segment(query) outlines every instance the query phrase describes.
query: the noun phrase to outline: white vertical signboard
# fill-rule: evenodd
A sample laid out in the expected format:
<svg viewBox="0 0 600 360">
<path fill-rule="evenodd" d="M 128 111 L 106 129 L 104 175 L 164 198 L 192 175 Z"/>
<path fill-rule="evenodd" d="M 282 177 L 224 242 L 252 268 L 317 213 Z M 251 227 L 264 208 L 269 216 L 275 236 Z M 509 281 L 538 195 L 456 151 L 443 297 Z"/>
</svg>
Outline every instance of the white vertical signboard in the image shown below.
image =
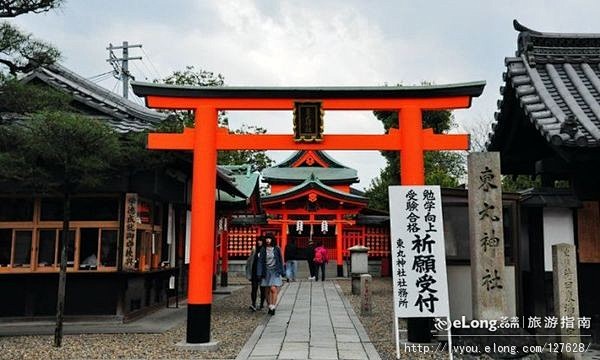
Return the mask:
<svg viewBox="0 0 600 360">
<path fill-rule="evenodd" d="M 439 186 L 390 186 L 389 191 L 391 234 L 391 254 L 393 274 L 394 304 L 396 323 L 398 318 L 431 317 L 449 317 L 448 287 L 446 267 L 441 195 Z M 396 324 L 397 351 L 399 348 L 399 338 Z"/>
</svg>

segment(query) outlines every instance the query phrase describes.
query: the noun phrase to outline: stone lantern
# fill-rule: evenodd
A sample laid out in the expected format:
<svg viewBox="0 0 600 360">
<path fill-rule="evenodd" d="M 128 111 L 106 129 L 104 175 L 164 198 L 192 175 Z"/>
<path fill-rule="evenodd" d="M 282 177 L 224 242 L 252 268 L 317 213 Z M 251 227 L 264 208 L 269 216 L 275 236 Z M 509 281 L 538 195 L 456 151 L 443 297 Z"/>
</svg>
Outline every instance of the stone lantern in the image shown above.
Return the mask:
<svg viewBox="0 0 600 360">
<path fill-rule="evenodd" d="M 352 294 L 360 294 L 361 279 L 361 275 L 368 274 L 368 248 L 364 246 L 360 245 L 356 245 L 349 248 L 350 256 L 350 270 L 352 285 Z"/>
</svg>

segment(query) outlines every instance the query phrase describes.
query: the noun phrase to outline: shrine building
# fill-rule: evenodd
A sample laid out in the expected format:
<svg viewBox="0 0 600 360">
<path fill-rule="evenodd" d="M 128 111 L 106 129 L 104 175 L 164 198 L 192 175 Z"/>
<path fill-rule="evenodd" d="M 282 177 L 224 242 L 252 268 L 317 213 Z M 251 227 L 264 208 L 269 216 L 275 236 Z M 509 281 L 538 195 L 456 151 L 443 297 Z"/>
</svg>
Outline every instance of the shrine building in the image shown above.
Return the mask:
<svg viewBox="0 0 600 360">
<path fill-rule="evenodd" d="M 187 283 L 187 257 L 186 227 L 189 223 L 191 164 L 183 158 L 152 169 L 128 168 L 115 175 L 110 183 L 74 194 L 71 200 L 71 217 L 67 251 L 66 316 L 102 316 L 120 320 L 135 318 L 164 305 L 178 291 L 183 299 Z M 38 193 L 13 182 L 0 181 L 0 308 L 0 318 L 27 317 L 45 318 L 55 315 L 58 277 L 60 262 L 60 239 L 62 235 L 63 201 L 61 194 Z M 72 110 L 80 116 L 103 122 L 118 134 L 153 130 L 170 115 L 151 110 L 111 92 L 59 64 L 36 68 L 22 79 L 23 83 L 44 88 L 49 87 L 68 96 Z M 237 211 L 253 214 L 258 207 L 258 175 L 250 173 L 247 168 L 219 166 L 216 178 L 216 211 L 221 218 Z M 28 114 L 19 114 L 0 109 L 0 122 L 27 122 Z"/>
<path fill-rule="evenodd" d="M 327 248 L 331 266 L 328 271 L 333 275 L 344 276 L 343 265 L 349 257 L 348 248 L 359 244 L 369 247 L 369 256 L 375 273 L 388 275 L 390 243 L 389 232 L 389 218 L 386 213 L 367 209 L 368 200 L 363 193 L 351 186 L 359 181 L 357 171 L 340 163 L 322 151 L 298 151 L 282 162 L 263 171 L 263 181 L 269 184 L 271 189 L 270 195 L 261 196 L 262 216 L 235 215 L 232 219 L 232 227 L 229 233 L 229 254 L 232 259 L 245 260 L 253 247 L 257 236 L 268 233 L 275 235 L 278 243 L 283 249 L 289 241 L 294 241 L 299 249 L 305 249 L 309 241 L 320 242 Z M 336 274 L 332 273 L 334 265 L 338 265 Z M 300 251 L 300 256 L 305 256 L 305 251 Z"/>
<path fill-rule="evenodd" d="M 519 248 L 515 249 L 516 277 L 519 285 L 521 314 L 525 316 L 548 316 L 554 314 L 553 295 L 552 245 L 562 243 L 575 245 L 577 249 L 577 267 L 578 285 L 580 315 L 592 318 L 591 332 L 594 342 L 600 341 L 600 305 L 597 288 L 600 269 L 600 163 L 600 34 L 577 34 L 541 32 L 527 28 L 514 20 L 514 26 L 518 33 L 516 55 L 505 58 L 506 70 L 494 126 L 487 145 L 488 150 L 501 152 L 501 172 L 506 175 L 539 176 L 542 186 L 521 193 L 519 222 L 520 238 Z"/>
</svg>

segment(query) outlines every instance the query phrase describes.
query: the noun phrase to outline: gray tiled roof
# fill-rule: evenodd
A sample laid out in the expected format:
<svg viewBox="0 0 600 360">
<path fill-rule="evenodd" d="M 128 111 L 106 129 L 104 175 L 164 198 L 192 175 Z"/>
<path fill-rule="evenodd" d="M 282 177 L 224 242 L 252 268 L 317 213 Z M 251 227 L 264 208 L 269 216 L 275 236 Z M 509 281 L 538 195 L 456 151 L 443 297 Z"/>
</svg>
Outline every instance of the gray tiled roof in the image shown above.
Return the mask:
<svg viewBox="0 0 600 360">
<path fill-rule="evenodd" d="M 582 146 L 595 147 L 600 146 L 600 34 L 571 34 L 543 33 L 526 28 L 515 20 L 514 27 L 519 32 L 518 41 L 518 49 L 515 57 L 509 57 L 504 60 L 508 70 L 504 75 L 505 85 L 500 89 L 504 99 L 498 102 L 499 111 L 495 115 L 496 122 L 493 126 L 494 130 L 489 139 L 488 148 L 497 148 L 500 141 L 498 127 L 505 126 L 516 118 L 509 107 L 516 101 L 524 115 L 547 141 L 556 146 Z"/>
<path fill-rule="evenodd" d="M 332 168 L 347 168 L 346 166 L 340 163 L 335 159 L 325 152 L 323 151 L 317 150 L 313 151 L 316 155 L 325 162 Z M 298 160 L 305 154 L 309 151 L 306 150 L 301 150 L 296 152 L 286 159 L 279 163 L 273 167 L 291 167 L 292 164 Z"/>
<path fill-rule="evenodd" d="M 283 182 L 302 183 L 309 177 L 314 174 L 319 180 L 329 184 L 338 183 L 354 183 L 359 181 L 357 172 L 356 170 L 345 166 L 323 151 L 314 151 L 314 154 L 330 166 L 329 167 L 311 166 L 306 166 L 292 167 L 293 164 L 303 156 L 308 151 L 302 150 L 294 153 L 288 158 L 274 166 L 264 169 L 262 173 L 263 181 L 270 183 L 279 182 Z"/>
<path fill-rule="evenodd" d="M 367 204 L 368 199 L 365 197 L 344 192 L 326 185 L 313 173 L 309 176 L 300 184 L 278 193 L 262 197 L 262 201 L 267 201 L 280 200 L 302 192 L 308 189 L 318 189 L 334 197 Z"/>
<path fill-rule="evenodd" d="M 232 202 L 230 203 L 241 202 L 246 203 L 247 199 L 249 199 L 257 188 L 260 175 L 256 172 L 250 172 L 250 165 L 219 165 L 219 174 L 222 174 L 228 177 L 232 185 L 236 187 L 238 194 L 230 194 L 225 191 L 217 190 L 217 200 L 223 202 Z M 243 198 L 240 194 L 244 194 Z"/>
<path fill-rule="evenodd" d="M 110 91 L 58 64 L 38 68 L 23 78 L 23 82 L 40 81 L 72 96 L 74 100 L 80 102 L 96 111 L 94 117 L 105 121 L 117 132 L 141 131 L 153 129 L 159 122 L 167 118 L 168 114 L 154 111 Z"/>
<path fill-rule="evenodd" d="M 322 181 L 328 183 L 341 183 L 358 182 L 358 176 L 356 170 L 348 168 L 333 168 L 311 167 L 294 167 L 286 168 L 273 167 L 269 168 L 265 168 L 262 173 L 264 181 L 269 183 L 282 181 L 299 183 L 304 181 L 313 174 Z"/>
</svg>

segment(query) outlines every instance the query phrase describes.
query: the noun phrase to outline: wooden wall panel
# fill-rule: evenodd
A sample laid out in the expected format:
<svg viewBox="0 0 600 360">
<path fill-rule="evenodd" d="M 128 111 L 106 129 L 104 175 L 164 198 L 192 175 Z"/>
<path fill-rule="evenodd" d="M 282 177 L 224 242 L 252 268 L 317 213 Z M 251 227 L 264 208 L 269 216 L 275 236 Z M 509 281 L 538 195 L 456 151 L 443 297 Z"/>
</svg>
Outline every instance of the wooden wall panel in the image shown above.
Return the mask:
<svg viewBox="0 0 600 360">
<path fill-rule="evenodd" d="M 578 227 L 578 247 L 579 261 L 582 263 L 600 263 L 600 204 L 596 201 L 585 201 L 583 207 L 577 211 Z"/>
</svg>

